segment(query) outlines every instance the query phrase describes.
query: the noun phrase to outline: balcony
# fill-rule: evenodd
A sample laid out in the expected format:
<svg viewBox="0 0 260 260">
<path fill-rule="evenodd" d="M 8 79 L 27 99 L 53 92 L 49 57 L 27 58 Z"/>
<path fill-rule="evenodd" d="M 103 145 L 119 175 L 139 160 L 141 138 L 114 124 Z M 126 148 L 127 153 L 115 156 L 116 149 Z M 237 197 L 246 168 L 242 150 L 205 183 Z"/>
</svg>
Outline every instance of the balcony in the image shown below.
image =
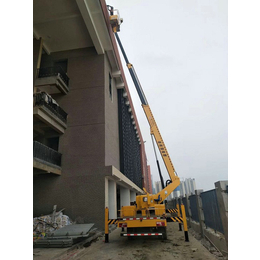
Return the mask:
<svg viewBox="0 0 260 260">
<path fill-rule="evenodd" d="M 69 78 L 62 68 L 60 66 L 56 66 L 54 67 L 50 67 L 42 68 L 38 69 L 37 74 L 38 76 L 35 82 L 35 86 L 36 86 L 38 90 L 47 92 L 47 93 L 51 94 L 55 94 L 60 93 L 67 94 L 69 91 Z"/>
<path fill-rule="evenodd" d="M 47 173 L 51 173 L 60 175 L 61 173 L 61 153 L 58 152 L 34 140 L 33 145 L 33 161 L 34 173 L 36 174 Z"/>
<path fill-rule="evenodd" d="M 34 131 L 39 133 L 43 135 L 46 135 L 47 133 L 51 133 L 55 135 L 55 133 L 59 135 L 64 133 L 66 128 L 67 128 L 67 114 L 57 103 L 51 96 L 44 92 L 38 92 L 33 95 L 34 106 L 33 110 L 34 120 Z"/>
</svg>

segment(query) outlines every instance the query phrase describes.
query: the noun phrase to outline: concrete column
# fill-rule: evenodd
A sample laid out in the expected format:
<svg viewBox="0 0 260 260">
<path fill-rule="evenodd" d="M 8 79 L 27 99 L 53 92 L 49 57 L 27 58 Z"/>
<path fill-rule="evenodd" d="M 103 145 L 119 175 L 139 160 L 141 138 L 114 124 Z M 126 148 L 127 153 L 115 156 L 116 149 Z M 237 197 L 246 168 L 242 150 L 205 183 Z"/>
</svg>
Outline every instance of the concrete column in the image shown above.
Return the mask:
<svg viewBox="0 0 260 260">
<path fill-rule="evenodd" d="M 202 239 L 204 236 L 204 216 L 202 207 L 202 203 L 200 195 L 201 192 L 202 194 L 203 190 L 195 190 L 196 200 L 196 202 L 198 213 L 199 222 L 201 234 Z"/>
<path fill-rule="evenodd" d="M 130 191 L 130 202 L 132 202 L 136 201 L 136 192 L 134 191 Z"/>
<path fill-rule="evenodd" d="M 220 215 L 222 221 L 223 231 L 224 229 L 224 234 L 227 246 L 228 246 L 228 190 L 227 192 L 228 181 L 218 181 L 220 182 L 216 182 L 215 184 L 217 199 L 219 207 Z"/>
<path fill-rule="evenodd" d="M 117 217 L 117 201 L 116 186 L 116 182 L 111 180 L 109 180 L 108 183 L 108 201 L 109 215 L 109 219 L 116 219 Z"/>
<path fill-rule="evenodd" d="M 41 58 L 42 54 L 42 51 L 43 41 L 41 37 L 39 40 L 35 39 L 33 39 L 33 86 L 34 88 L 35 81 L 37 74 L 37 69 L 41 68 L 40 67 Z"/>
<path fill-rule="evenodd" d="M 130 190 L 127 188 L 123 188 L 125 187 L 120 186 L 120 207 L 125 206 L 130 206 Z"/>
</svg>

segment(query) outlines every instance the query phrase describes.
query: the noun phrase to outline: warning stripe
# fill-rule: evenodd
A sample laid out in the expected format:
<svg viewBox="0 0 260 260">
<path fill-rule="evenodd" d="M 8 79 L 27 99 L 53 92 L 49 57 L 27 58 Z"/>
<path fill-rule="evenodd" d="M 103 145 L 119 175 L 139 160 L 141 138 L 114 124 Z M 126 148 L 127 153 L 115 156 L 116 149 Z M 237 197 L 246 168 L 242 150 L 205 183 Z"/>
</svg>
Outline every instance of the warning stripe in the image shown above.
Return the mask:
<svg viewBox="0 0 260 260">
<path fill-rule="evenodd" d="M 108 220 L 108 225 L 117 224 L 119 220 L 117 219 L 112 219 Z"/>
<path fill-rule="evenodd" d="M 183 223 L 183 218 L 181 217 L 168 217 L 167 220 L 167 222 L 176 222 Z"/>
<path fill-rule="evenodd" d="M 122 235 L 124 236 L 159 236 L 163 234 L 161 233 L 138 233 L 134 234 L 130 233 L 126 234 L 126 233 Z"/>
<path fill-rule="evenodd" d="M 142 220 L 157 219 L 161 219 L 161 217 L 146 217 L 142 218 L 131 218 L 115 219 L 109 219 L 108 221 L 108 225 L 116 224 L 121 220 Z"/>
<path fill-rule="evenodd" d="M 167 209 L 167 212 L 172 213 L 178 213 L 178 210 L 176 209 Z"/>
<path fill-rule="evenodd" d="M 123 220 L 140 220 L 153 219 L 161 219 L 161 217 L 148 217 L 146 218 L 123 218 Z"/>
</svg>

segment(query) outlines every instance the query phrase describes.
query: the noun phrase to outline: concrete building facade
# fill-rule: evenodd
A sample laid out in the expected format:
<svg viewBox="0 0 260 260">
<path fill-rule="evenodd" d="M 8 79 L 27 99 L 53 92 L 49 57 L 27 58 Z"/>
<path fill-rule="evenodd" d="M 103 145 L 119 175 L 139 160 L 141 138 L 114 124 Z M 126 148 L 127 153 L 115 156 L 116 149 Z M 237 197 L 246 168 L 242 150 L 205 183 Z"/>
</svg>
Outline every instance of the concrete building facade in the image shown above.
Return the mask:
<svg viewBox="0 0 260 260">
<path fill-rule="evenodd" d="M 180 195 L 180 186 L 178 186 L 173 192 L 173 198 L 178 198 Z"/>
<path fill-rule="evenodd" d="M 155 185 L 155 193 L 157 193 L 162 190 L 162 186 L 161 181 L 155 181 L 154 185 L 155 183 L 154 187 Z"/>
<path fill-rule="evenodd" d="M 174 198 L 177 198 L 181 196 L 183 197 L 187 195 L 188 196 L 194 194 L 195 194 L 196 187 L 196 183 L 194 178 L 186 178 L 181 181 L 179 186 L 174 190 L 173 194 Z"/>
<path fill-rule="evenodd" d="M 193 178 L 188 178 L 184 180 L 185 194 L 190 195 L 195 194 L 196 186 L 195 180 L 194 178 L 192 179 Z"/>
<path fill-rule="evenodd" d="M 196 183 L 194 178 L 192 179 L 190 179 L 191 190 L 191 194 L 195 194 L 195 190 L 198 189 L 196 187 Z"/>
<path fill-rule="evenodd" d="M 179 186 L 180 188 L 180 196 L 183 196 L 184 197 L 186 193 L 185 184 L 183 181 L 181 181 Z"/>
<path fill-rule="evenodd" d="M 162 190 L 162 186 L 161 181 L 155 181 L 154 184 L 154 192 L 155 194 L 161 191 Z M 167 198 L 167 200 L 170 200 L 174 198 L 174 190 L 172 193 L 171 192 Z"/>
<path fill-rule="evenodd" d="M 128 205 L 135 200 L 136 194 L 143 194 L 142 187 L 149 189 L 148 183 L 145 182 L 147 167 L 144 144 L 128 88 L 116 43 L 110 24 L 105 0 L 80 0 L 46 1 L 34 0 L 34 48 L 33 52 L 34 100 L 34 156 L 33 160 L 34 170 L 34 216 L 48 214 L 52 211 L 53 205 L 57 205 L 59 209 L 65 208 L 64 213 L 79 223 L 95 223 L 98 228 L 103 228 L 105 206 L 110 208 L 109 218 L 117 218 L 120 207 Z"/>
</svg>

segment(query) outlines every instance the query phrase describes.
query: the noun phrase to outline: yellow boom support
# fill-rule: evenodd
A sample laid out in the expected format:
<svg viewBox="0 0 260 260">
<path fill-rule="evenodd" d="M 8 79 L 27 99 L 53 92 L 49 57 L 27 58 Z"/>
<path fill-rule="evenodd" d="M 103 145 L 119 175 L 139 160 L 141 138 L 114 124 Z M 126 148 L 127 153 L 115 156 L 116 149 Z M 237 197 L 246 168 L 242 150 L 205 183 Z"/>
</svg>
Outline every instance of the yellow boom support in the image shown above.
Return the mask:
<svg viewBox="0 0 260 260">
<path fill-rule="evenodd" d="M 172 182 L 168 185 L 162 190 L 156 194 L 150 195 L 152 194 L 147 193 L 146 195 L 138 195 L 142 198 L 141 200 L 137 198 L 136 200 L 137 204 L 137 210 L 146 207 L 153 207 L 153 206 L 162 202 L 168 197 L 173 190 L 179 186 L 180 182 L 180 180 L 178 176 L 176 176 L 174 167 L 172 163 L 166 147 L 163 140 L 153 116 L 153 115 L 149 106 L 150 105 L 146 105 L 142 104 L 143 109 L 147 118 L 148 122 L 150 126 L 150 130 L 155 139 L 161 155 L 165 164 L 167 170 L 169 175 Z M 149 196 L 149 198 L 146 203 L 143 198 Z"/>
</svg>

